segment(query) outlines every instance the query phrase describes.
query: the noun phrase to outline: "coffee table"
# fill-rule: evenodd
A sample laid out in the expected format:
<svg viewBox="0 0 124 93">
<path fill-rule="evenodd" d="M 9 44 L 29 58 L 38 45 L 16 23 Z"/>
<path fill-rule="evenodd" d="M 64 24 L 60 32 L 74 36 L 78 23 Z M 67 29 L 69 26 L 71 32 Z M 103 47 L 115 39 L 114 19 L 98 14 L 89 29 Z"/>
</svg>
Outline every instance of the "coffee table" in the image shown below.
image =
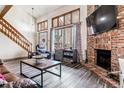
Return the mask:
<svg viewBox="0 0 124 93">
<path fill-rule="evenodd" d="M 33 80 L 33 78 L 34 78 L 40 75 L 41 77 L 41 84 L 40 84 L 35 81 L 40 87 L 43 87 L 43 74 L 47 72 L 57 76 L 60 77 L 61 77 L 61 62 L 59 61 L 57 61 L 49 59 L 29 59 L 25 60 L 21 60 L 20 63 L 20 74 L 24 76 Z M 40 73 L 36 75 L 30 77 L 27 75 L 23 73 L 24 68 L 23 70 L 23 65 L 27 65 L 38 70 L 40 70 Z M 60 70 L 59 74 L 57 74 L 48 70 L 48 69 L 54 67 L 59 65 L 60 67 L 59 72 Z M 36 62 L 37 60 L 38 62 L 39 63 Z"/>
</svg>

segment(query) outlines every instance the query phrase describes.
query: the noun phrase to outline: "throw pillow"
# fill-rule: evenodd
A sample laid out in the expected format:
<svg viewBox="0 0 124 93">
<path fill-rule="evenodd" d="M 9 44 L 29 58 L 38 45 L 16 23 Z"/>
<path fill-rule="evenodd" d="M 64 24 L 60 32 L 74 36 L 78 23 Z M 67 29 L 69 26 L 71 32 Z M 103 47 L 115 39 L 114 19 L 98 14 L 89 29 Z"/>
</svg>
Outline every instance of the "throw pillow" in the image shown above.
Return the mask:
<svg viewBox="0 0 124 93">
<path fill-rule="evenodd" d="M 36 83 L 30 79 L 24 78 L 25 79 L 20 79 L 16 81 L 10 82 L 3 87 L 10 88 L 37 88 L 38 87 Z"/>
<path fill-rule="evenodd" d="M 0 79 L 0 86 L 2 86 L 8 83 L 7 82 L 7 81 L 2 79 Z"/>
<path fill-rule="evenodd" d="M 0 86 L 2 86 L 6 84 L 7 84 L 7 82 L 2 74 L 0 74 Z"/>
</svg>

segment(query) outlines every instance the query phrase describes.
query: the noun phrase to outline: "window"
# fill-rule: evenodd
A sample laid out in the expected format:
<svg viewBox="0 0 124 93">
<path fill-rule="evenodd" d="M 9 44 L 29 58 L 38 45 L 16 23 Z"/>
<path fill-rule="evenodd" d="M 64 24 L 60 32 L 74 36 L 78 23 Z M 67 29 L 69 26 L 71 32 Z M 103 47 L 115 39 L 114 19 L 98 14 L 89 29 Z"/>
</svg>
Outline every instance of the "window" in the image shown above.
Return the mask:
<svg viewBox="0 0 124 93">
<path fill-rule="evenodd" d="M 59 26 L 63 26 L 64 24 L 64 16 L 60 16 L 59 19 Z"/>
<path fill-rule="evenodd" d="M 45 29 L 48 29 L 48 24 L 46 20 L 44 24 L 45 24 Z"/>
<path fill-rule="evenodd" d="M 41 30 L 45 30 L 45 25 L 43 21 L 41 24 Z"/>
<path fill-rule="evenodd" d="M 71 11 L 62 15 L 56 17 L 52 19 L 52 27 L 57 27 L 64 26 L 76 23 L 79 23 L 80 21 L 80 9 L 76 9 L 76 10 Z"/>
<path fill-rule="evenodd" d="M 53 25 L 51 26 L 56 27 L 58 26 L 58 18 L 54 18 L 52 23 Z"/>
<path fill-rule="evenodd" d="M 65 38 L 64 43 L 64 48 L 69 49 L 71 46 L 72 48 L 72 42 L 73 44 L 72 39 L 73 41 L 72 36 L 72 28 L 65 28 L 64 31 L 65 29 L 64 34 L 64 40 Z"/>
<path fill-rule="evenodd" d="M 80 14 L 79 11 L 75 11 L 73 12 L 72 13 L 72 23 L 76 23 L 79 22 L 80 18 L 79 17 Z"/>
<path fill-rule="evenodd" d="M 38 24 L 38 31 L 41 31 L 41 24 Z"/>
<path fill-rule="evenodd" d="M 60 30 L 55 30 L 54 39 L 55 37 L 54 41 L 55 39 L 54 44 L 55 49 L 63 48 L 63 30 L 65 29 L 58 29 Z"/>
<path fill-rule="evenodd" d="M 45 47 L 43 48 L 47 50 L 48 48 L 48 32 L 46 31 L 41 31 L 43 32 L 39 32 L 39 45 L 45 45 L 42 47 Z"/>
<path fill-rule="evenodd" d="M 74 38 L 73 33 L 72 27 L 69 27 L 67 28 L 58 29 L 54 31 L 53 32 L 52 36 L 53 34 L 53 40 L 54 44 L 53 42 L 54 46 L 53 44 L 54 49 L 61 49 L 62 48 L 67 49 L 74 48 L 73 44 L 74 46 L 74 40 L 75 36 Z"/>
<path fill-rule="evenodd" d="M 70 14 L 66 14 L 65 17 L 65 25 L 71 24 L 71 14 L 69 13 Z"/>
<path fill-rule="evenodd" d="M 38 24 L 38 31 L 47 30 L 48 30 L 48 21 L 46 20 L 47 21 L 43 21 L 39 23 Z"/>
</svg>

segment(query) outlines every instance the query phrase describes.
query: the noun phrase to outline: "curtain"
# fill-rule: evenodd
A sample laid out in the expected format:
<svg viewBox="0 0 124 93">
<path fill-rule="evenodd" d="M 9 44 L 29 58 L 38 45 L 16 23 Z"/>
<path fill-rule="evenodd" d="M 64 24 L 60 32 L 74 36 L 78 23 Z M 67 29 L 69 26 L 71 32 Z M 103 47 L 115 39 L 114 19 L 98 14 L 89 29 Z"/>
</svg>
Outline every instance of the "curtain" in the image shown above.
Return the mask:
<svg viewBox="0 0 124 93">
<path fill-rule="evenodd" d="M 75 24 L 72 28 L 72 38 L 73 36 L 72 41 L 73 42 L 72 47 L 74 49 L 76 49 L 76 26 Z"/>
<path fill-rule="evenodd" d="M 76 29 L 76 40 L 75 45 L 77 50 L 78 58 L 79 60 L 80 58 L 82 53 L 80 52 L 82 52 L 81 49 L 81 26 L 80 28 L 81 24 L 79 23 L 78 23 L 75 25 Z"/>
</svg>

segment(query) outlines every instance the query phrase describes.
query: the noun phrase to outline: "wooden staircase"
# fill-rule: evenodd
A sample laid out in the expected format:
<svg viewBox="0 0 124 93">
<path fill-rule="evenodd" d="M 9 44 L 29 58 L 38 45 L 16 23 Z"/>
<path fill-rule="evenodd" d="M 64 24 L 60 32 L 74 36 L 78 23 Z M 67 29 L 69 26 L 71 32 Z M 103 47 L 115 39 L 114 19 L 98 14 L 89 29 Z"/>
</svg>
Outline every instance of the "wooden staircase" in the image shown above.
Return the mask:
<svg viewBox="0 0 124 93">
<path fill-rule="evenodd" d="M 2 18 L 0 18 L 0 32 L 1 32 L 13 41 L 17 44 L 28 52 L 31 52 L 32 50 L 32 43 L 27 40 L 21 33 L 18 32 L 20 31 L 18 31 L 4 19 Z"/>
</svg>

